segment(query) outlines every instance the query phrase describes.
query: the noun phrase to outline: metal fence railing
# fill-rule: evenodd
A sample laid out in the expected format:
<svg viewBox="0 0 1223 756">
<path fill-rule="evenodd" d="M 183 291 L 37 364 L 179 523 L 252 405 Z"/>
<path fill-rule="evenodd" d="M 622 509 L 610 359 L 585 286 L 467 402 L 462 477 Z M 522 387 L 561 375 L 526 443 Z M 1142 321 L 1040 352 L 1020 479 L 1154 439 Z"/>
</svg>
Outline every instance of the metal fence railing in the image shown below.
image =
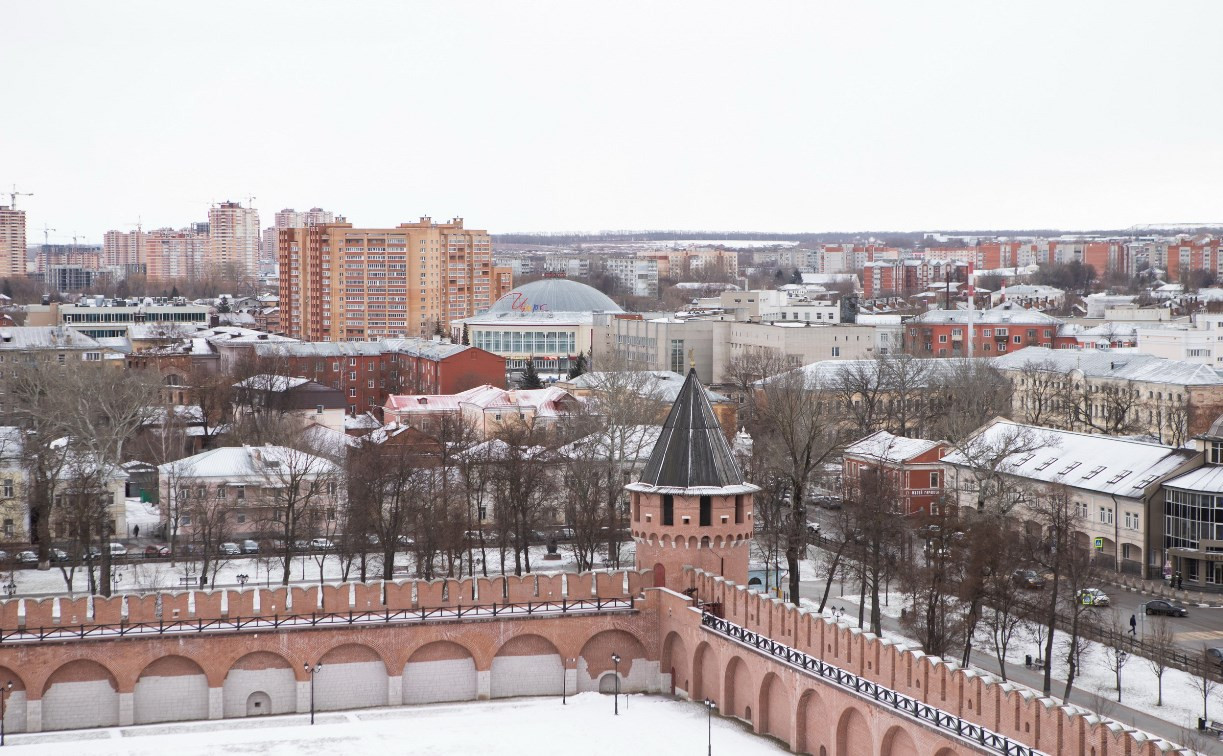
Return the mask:
<svg viewBox="0 0 1223 756">
<path fill-rule="evenodd" d="M 465 618 L 487 618 L 547 615 L 584 614 L 634 609 L 630 598 L 591 599 L 511 603 L 411 609 L 300 613 L 281 615 L 206 619 L 202 618 L 165 621 L 61 625 L 48 627 L 0 629 L 0 645 L 24 644 L 137 636 L 178 635 L 229 632 L 251 632 L 274 629 L 414 623 Z"/>
<path fill-rule="evenodd" d="M 760 634 L 706 612 L 702 615 L 702 624 L 706 629 L 726 636 L 738 642 L 910 717 L 941 732 L 965 740 L 986 751 L 1004 756 L 1043 756 L 1041 752 L 960 717 L 864 678 Z"/>
</svg>

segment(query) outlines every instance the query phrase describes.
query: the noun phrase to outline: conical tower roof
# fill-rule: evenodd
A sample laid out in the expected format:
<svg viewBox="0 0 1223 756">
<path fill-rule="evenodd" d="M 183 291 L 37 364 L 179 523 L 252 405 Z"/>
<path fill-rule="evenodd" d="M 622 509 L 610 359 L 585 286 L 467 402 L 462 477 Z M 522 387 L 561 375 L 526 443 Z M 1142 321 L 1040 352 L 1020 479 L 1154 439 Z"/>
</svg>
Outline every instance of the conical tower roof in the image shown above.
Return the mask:
<svg viewBox="0 0 1223 756">
<path fill-rule="evenodd" d="M 698 381 L 695 369 L 691 369 L 669 413 L 640 480 L 641 484 L 659 487 L 687 489 L 701 487 L 742 487 L 744 483 L 743 475 L 710 405 L 704 389 Z"/>
</svg>

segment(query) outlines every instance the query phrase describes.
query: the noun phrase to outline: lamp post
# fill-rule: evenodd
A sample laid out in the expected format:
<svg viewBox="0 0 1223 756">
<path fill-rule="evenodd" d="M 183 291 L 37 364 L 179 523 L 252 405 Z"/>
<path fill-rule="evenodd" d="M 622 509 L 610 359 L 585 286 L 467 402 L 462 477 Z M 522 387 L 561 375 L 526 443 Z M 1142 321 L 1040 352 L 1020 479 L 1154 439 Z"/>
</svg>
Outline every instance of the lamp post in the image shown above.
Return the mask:
<svg viewBox="0 0 1223 756">
<path fill-rule="evenodd" d="M 615 679 L 614 702 L 614 714 L 618 716 L 618 697 L 620 689 L 618 665 L 622 658 L 614 652 L 611 657 L 615 666 Z"/>
<path fill-rule="evenodd" d="M 122 579 L 122 574 L 116 571 L 112 574 L 111 578 L 112 586 L 112 592 L 117 592 L 118 587 Z"/>
<path fill-rule="evenodd" d="M 236 577 L 241 590 L 249 580 L 249 576 L 245 574 L 238 574 Z"/>
<path fill-rule="evenodd" d="M 320 671 L 322 666 L 321 662 L 312 666 L 308 662 L 303 665 L 304 670 L 310 677 L 310 724 L 315 725 L 315 674 Z"/>
<path fill-rule="evenodd" d="M 6 700 L 13 687 L 13 683 L 10 679 L 3 688 L 0 688 L 0 746 L 4 745 L 5 732 L 4 723 Z"/>
<path fill-rule="evenodd" d="M 10 598 L 15 595 L 17 588 L 14 578 L 11 574 L 8 580 L 3 587 L 6 596 Z"/>
<path fill-rule="evenodd" d="M 562 701 L 563 705 L 567 705 L 567 665 L 576 661 L 572 658 L 564 658 L 562 666 Z"/>
<path fill-rule="evenodd" d="M 712 713 L 716 708 L 716 704 L 709 698 L 704 699 L 704 704 L 707 709 L 707 754 L 711 756 L 712 752 L 711 738 L 712 718 Z"/>
</svg>

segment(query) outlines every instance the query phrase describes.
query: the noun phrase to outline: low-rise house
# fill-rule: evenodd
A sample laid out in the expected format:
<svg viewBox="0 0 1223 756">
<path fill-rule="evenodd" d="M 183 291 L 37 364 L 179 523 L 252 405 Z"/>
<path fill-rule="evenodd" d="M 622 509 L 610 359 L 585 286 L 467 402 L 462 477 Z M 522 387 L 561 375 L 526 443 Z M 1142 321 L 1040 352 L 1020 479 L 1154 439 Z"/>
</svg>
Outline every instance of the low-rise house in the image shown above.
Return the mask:
<svg viewBox="0 0 1223 756">
<path fill-rule="evenodd" d="M 328 459 L 289 447 L 267 445 L 218 448 L 158 466 L 162 517 L 168 535 L 181 542 L 202 543 L 213 548 L 225 541 L 243 538 L 274 537 L 285 532 L 286 518 L 292 516 L 297 522 L 295 537 L 303 538 L 336 532 L 343 496 L 338 466 Z"/>
<path fill-rule="evenodd" d="M 937 516 L 944 491 L 944 469 L 940 461 L 949 450 L 949 445 L 943 442 L 897 436 L 885 431 L 878 431 L 846 447 L 843 453 L 842 480 L 846 498 L 851 498 L 855 491 L 871 490 L 872 486 L 863 482 L 866 475 L 882 475 L 889 495 L 893 497 L 899 513 L 906 516 L 920 514 Z"/>
<path fill-rule="evenodd" d="M 1075 538 L 1081 545 L 1093 547 L 1103 568 L 1149 578 L 1159 573 L 1165 560 L 1162 520 L 1164 482 L 1203 464 L 1201 452 L 1154 443 L 1031 426 L 997 417 L 941 460 L 947 469 L 948 505 L 969 516 L 976 512 L 983 484 L 1017 493 L 1010 499 L 990 490 L 988 501 L 1014 501 L 1014 507 L 1009 514 L 1018 530 L 1036 518 L 1027 504 L 1051 486 L 1064 486 L 1077 508 L 1079 528 Z"/>
<path fill-rule="evenodd" d="M 346 406 L 341 391 L 305 378 L 282 375 L 259 374 L 247 378 L 234 384 L 234 400 L 235 422 L 241 422 L 241 415 L 289 415 L 304 423 L 314 423 L 343 433 L 345 429 Z"/>
<path fill-rule="evenodd" d="M 486 385 L 450 395 L 394 395 L 389 397 L 383 411 L 385 420 L 431 432 L 435 430 L 448 418 L 461 419 L 481 437 L 491 438 L 504 428 L 520 422 L 539 430 L 546 430 L 557 425 L 564 417 L 578 411 L 581 405 L 579 400 L 568 392 L 555 386 L 541 389 L 520 389 L 508 390 Z"/>
</svg>

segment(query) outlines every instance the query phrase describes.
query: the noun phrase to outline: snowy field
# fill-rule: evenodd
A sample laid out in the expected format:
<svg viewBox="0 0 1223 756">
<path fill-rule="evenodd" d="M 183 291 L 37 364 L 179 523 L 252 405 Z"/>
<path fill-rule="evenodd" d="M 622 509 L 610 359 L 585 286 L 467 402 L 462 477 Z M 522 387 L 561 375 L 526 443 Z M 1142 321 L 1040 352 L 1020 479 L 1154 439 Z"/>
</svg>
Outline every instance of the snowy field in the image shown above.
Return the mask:
<svg viewBox="0 0 1223 756">
<path fill-rule="evenodd" d="M 621 696 L 619 717 L 614 716 L 611 696 L 589 693 L 569 697 L 567 706 L 555 698 L 512 699 L 489 702 L 362 710 L 318 715 L 312 728 L 306 715 L 187 724 L 160 725 L 8 737 L 5 750 L 17 754 L 44 754 L 87 753 L 93 756 L 189 756 L 220 753 L 295 756 L 299 754 L 427 754 L 439 756 L 481 754 L 548 756 L 651 754 L 705 754 L 707 750 L 707 714 L 700 704 L 642 695 Z M 751 734 L 746 725 L 714 716 L 712 724 L 713 752 L 721 754 L 768 754 L 788 752 L 775 741 Z"/>
</svg>

